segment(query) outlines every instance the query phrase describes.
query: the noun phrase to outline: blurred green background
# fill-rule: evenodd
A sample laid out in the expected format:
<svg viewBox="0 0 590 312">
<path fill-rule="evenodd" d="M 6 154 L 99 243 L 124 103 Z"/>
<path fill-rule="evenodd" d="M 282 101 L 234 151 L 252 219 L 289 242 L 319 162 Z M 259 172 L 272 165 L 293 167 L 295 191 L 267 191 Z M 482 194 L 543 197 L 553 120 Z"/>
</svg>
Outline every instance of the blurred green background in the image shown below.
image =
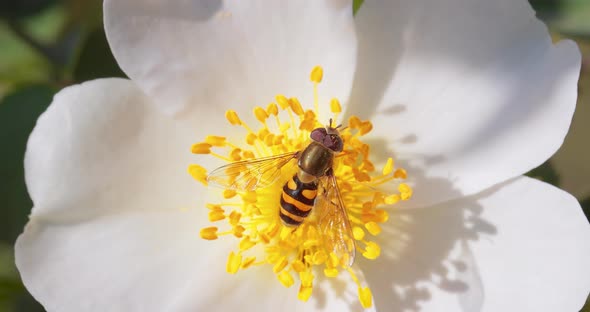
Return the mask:
<svg viewBox="0 0 590 312">
<path fill-rule="evenodd" d="M 125 77 L 116 64 L 108 47 L 102 24 L 101 0 L 22 0 L 16 1 L 0 0 L 0 311 L 43 311 L 42 307 L 30 296 L 22 284 L 14 264 L 13 245 L 24 226 L 32 204 L 25 187 L 23 173 L 23 158 L 27 139 L 38 117 L 50 103 L 54 94 L 65 86 L 101 77 Z M 590 219 L 590 151 L 588 144 L 590 131 L 590 0 L 531 0 L 540 17 L 546 22 L 555 38 L 570 38 L 578 42 L 583 54 L 582 76 L 579 85 L 580 95 L 572 126 L 564 145 L 554 157 L 528 174 L 560 187 L 573 194 L 580 200 L 586 215 Z M 582 311 L 590 312 L 590 300 Z M 356 0 L 355 9 L 363 2 Z"/>
</svg>

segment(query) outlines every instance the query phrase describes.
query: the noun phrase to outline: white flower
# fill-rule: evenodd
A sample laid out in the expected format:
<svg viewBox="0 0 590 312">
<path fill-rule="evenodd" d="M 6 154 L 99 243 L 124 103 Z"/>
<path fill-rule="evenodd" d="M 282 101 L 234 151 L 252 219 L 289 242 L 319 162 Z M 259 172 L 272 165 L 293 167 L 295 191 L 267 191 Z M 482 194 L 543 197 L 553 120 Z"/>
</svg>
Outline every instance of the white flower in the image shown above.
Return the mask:
<svg viewBox="0 0 590 312">
<path fill-rule="evenodd" d="M 205 205 L 208 196 L 186 172 L 186 165 L 197 161 L 187 148 L 208 134 L 235 135 L 235 129 L 225 126 L 224 111 L 233 108 L 244 118 L 255 105 L 267 105 L 279 93 L 295 96 L 307 107 L 314 101 L 305 78 L 317 63 L 326 69 L 319 99 L 323 106 L 332 96 L 340 99 L 347 113 L 370 119 L 375 127 L 367 138 L 376 156 L 392 153 L 408 174 L 408 181 L 414 188 L 413 199 L 393 207 L 380 237 L 381 255 L 377 260 L 358 259 L 359 277 L 372 288 L 375 311 L 578 311 L 590 288 L 590 228 L 575 198 L 557 188 L 520 175 L 548 159 L 562 143 L 574 111 L 581 55 L 570 40 L 552 44 L 547 32 L 525 0 L 366 1 L 354 19 L 348 1 L 179 1 L 107 0 L 104 7 L 107 35 L 117 61 L 132 80 L 102 79 L 63 89 L 37 123 L 28 143 L 25 161 L 26 183 L 34 203 L 29 222 L 16 244 L 16 261 L 27 289 L 50 311 L 214 311 L 335 310 L 359 309 L 356 285 L 343 277 L 341 284 L 320 280 L 308 302 L 297 301 L 296 290 L 279 285 L 268 266 L 257 266 L 230 276 L 225 271 L 227 255 L 237 243 L 229 238 L 210 242 L 199 239 L 199 229 L 208 226 Z M 198 159 L 200 164 L 212 170 L 213 163 Z"/>
</svg>

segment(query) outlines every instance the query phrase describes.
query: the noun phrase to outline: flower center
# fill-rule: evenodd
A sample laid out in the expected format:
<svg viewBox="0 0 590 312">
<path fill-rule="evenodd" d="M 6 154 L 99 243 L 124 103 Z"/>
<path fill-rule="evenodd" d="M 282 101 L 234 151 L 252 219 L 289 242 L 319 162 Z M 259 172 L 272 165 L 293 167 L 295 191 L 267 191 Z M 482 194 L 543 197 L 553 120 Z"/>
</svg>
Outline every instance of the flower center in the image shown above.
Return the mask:
<svg viewBox="0 0 590 312">
<path fill-rule="evenodd" d="M 255 265 L 270 265 L 282 286 L 291 287 L 299 279 L 298 299 L 305 301 L 312 295 L 315 274 L 323 274 L 330 279 L 346 271 L 358 287 L 358 296 L 363 307 L 368 308 L 372 303 L 372 292 L 358 279 L 351 266 L 357 252 L 367 259 L 376 259 L 380 254 L 380 247 L 373 239 L 381 233 L 380 224 L 388 220 L 388 211 L 382 208 L 411 197 L 412 189 L 401 180 L 406 179 L 406 170 L 394 167 L 394 160 L 390 157 L 378 173 L 370 159 L 370 147 L 361 138 L 372 130 L 372 124 L 355 116 L 350 117 L 346 128 L 322 124 L 318 119 L 318 84 L 322 81 L 323 71 L 318 65 L 310 72 L 314 88 L 314 110 L 304 110 L 298 99 L 277 95 L 276 101 L 265 108 L 256 107 L 252 110 L 259 123 L 256 128 L 245 124 L 235 111 L 229 110 L 225 114 L 229 124 L 245 129 L 244 142 L 230 142 L 224 137 L 211 135 L 191 147 L 194 154 L 208 154 L 227 161 L 227 165 L 210 172 L 198 164 L 190 165 L 188 171 L 198 181 L 206 185 L 213 184 L 222 187 L 223 201 L 207 204 L 210 222 L 222 224 L 201 229 L 200 236 L 207 240 L 215 240 L 222 236 L 233 236 L 239 240 L 235 250 L 229 254 L 226 269 L 231 275 Z M 332 99 L 329 107 L 335 121 L 342 111 L 339 100 Z M 214 153 L 213 148 L 226 151 Z M 343 144 L 338 146 L 339 138 Z"/>
</svg>

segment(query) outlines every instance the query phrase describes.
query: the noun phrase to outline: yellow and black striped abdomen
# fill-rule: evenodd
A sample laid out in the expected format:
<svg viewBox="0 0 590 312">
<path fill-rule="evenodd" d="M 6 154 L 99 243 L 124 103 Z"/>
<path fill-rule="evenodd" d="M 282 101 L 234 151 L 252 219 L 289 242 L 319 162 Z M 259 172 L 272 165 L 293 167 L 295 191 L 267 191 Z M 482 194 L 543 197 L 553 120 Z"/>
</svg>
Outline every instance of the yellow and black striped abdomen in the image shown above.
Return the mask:
<svg viewBox="0 0 590 312">
<path fill-rule="evenodd" d="M 279 214 L 284 224 L 290 226 L 297 226 L 303 222 L 304 218 L 308 216 L 314 204 L 314 201 L 317 195 L 317 189 L 318 187 L 316 182 L 306 183 L 301 182 L 296 173 L 292 179 L 284 185 L 280 201 L 281 207 Z"/>
</svg>

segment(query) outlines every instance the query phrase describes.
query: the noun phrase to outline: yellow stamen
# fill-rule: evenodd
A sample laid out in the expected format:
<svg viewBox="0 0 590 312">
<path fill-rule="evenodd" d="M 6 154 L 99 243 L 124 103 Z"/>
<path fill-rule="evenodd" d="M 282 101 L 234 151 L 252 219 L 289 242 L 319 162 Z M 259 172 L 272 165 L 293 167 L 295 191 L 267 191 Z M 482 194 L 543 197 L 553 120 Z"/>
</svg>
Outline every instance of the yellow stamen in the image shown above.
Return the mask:
<svg viewBox="0 0 590 312">
<path fill-rule="evenodd" d="M 256 261 L 256 257 L 248 257 L 242 261 L 241 269 L 245 269 L 251 266 Z"/>
<path fill-rule="evenodd" d="M 276 273 L 277 273 L 283 270 L 288 264 L 288 262 L 285 257 L 282 257 L 275 265 L 273 268 L 273 272 Z"/>
<path fill-rule="evenodd" d="M 284 95 L 277 95 L 276 98 L 276 100 L 280 107 L 284 110 L 290 106 L 289 101 Z"/>
<path fill-rule="evenodd" d="M 411 197 L 413 192 L 411 187 L 404 183 L 400 183 L 402 184 L 399 184 L 398 189 L 401 194 L 401 199 L 403 200 L 407 200 Z"/>
<path fill-rule="evenodd" d="M 361 303 L 362 307 L 366 309 L 371 307 L 372 305 L 372 294 L 371 290 L 367 287 L 361 288 L 360 286 L 358 289 L 359 299 Z"/>
<path fill-rule="evenodd" d="M 272 115 L 277 116 L 278 114 L 278 108 L 276 104 L 274 103 L 270 103 L 267 107 L 266 112 L 268 115 Z"/>
<path fill-rule="evenodd" d="M 208 185 L 207 178 L 207 170 L 199 165 L 193 164 L 189 166 L 188 171 L 191 176 L 196 180 L 200 182 L 206 186 Z"/>
<path fill-rule="evenodd" d="M 319 83 L 322 81 L 323 77 L 323 68 L 320 66 L 315 66 L 312 70 L 310 76 L 310 80 L 315 83 Z"/>
<path fill-rule="evenodd" d="M 407 179 L 407 174 L 405 170 L 403 169 L 397 169 L 394 173 L 394 178 L 405 179 Z"/>
<path fill-rule="evenodd" d="M 256 244 L 257 243 L 253 241 L 249 238 L 251 237 L 244 237 L 241 241 L 239 245 L 239 246 L 240 251 L 245 251 L 255 246 Z"/>
<path fill-rule="evenodd" d="M 223 191 L 223 196 L 225 199 L 229 199 L 234 197 L 237 194 L 235 190 L 227 189 Z"/>
<path fill-rule="evenodd" d="M 295 114 L 299 116 L 302 116 L 304 113 L 304 111 L 298 99 L 296 98 L 291 98 L 290 97 L 289 102 L 290 107 Z"/>
<path fill-rule="evenodd" d="M 365 233 L 361 227 L 355 226 L 353 229 L 353 235 L 355 240 L 360 241 L 364 239 Z"/>
<path fill-rule="evenodd" d="M 219 221 L 225 219 L 225 215 L 224 215 L 223 211 L 210 211 L 209 214 L 209 220 L 210 222 L 214 222 Z"/>
<path fill-rule="evenodd" d="M 197 144 L 193 144 L 191 148 L 191 152 L 194 154 L 210 154 L 211 152 L 211 144 L 207 143 L 195 143 Z"/>
<path fill-rule="evenodd" d="M 310 297 L 312 293 L 312 287 L 306 287 L 302 285 L 299 290 L 298 295 L 298 299 L 304 302 L 306 302 Z"/>
<path fill-rule="evenodd" d="M 207 227 L 209 228 L 205 228 L 201 229 L 200 233 L 200 237 L 207 240 L 214 240 L 218 238 L 217 233 L 218 228 L 216 227 Z"/>
<path fill-rule="evenodd" d="M 391 195 L 386 197 L 385 199 L 385 203 L 389 205 L 397 203 L 401 198 L 399 194 L 393 194 Z"/>
<path fill-rule="evenodd" d="M 341 112 L 342 110 L 340 103 L 338 100 L 338 99 L 335 98 L 331 100 L 330 104 L 331 112 L 336 114 Z"/>
<path fill-rule="evenodd" d="M 381 252 L 379 245 L 373 242 L 368 242 L 364 252 L 363 251 L 363 256 L 368 259 L 374 260 L 375 259 L 380 255 L 380 250 Z"/>
<path fill-rule="evenodd" d="M 235 274 L 239 270 L 242 260 L 242 255 L 238 253 L 238 254 L 233 253 L 232 251 L 229 255 L 226 268 L 226 271 L 231 274 Z"/>
<path fill-rule="evenodd" d="M 260 122 L 265 123 L 267 118 L 269 117 L 267 113 L 263 108 L 259 107 L 255 107 L 254 110 L 255 117 L 260 121 Z"/>
<path fill-rule="evenodd" d="M 212 146 L 221 147 L 225 146 L 226 141 L 225 143 L 226 138 L 221 136 L 214 136 L 210 135 L 206 137 L 205 142 L 206 143 Z"/>
<path fill-rule="evenodd" d="M 371 235 L 376 236 L 380 234 L 381 232 L 381 227 L 375 222 L 371 221 L 371 222 L 366 223 L 365 226 Z"/>
<path fill-rule="evenodd" d="M 336 278 L 344 271 L 358 287 L 358 299 L 363 307 L 368 308 L 372 303 L 372 291 L 360 282 L 350 265 L 350 255 L 345 251 L 338 249 L 331 239 L 341 240 L 361 257 L 374 260 L 381 255 L 381 247 L 374 241 L 367 240 L 382 234 L 382 223 L 389 221 L 389 213 L 397 202 L 411 198 L 414 190 L 402 180 L 407 179 L 407 172 L 402 168 L 395 168 L 393 158 L 388 158 L 385 164 L 373 163 L 370 146 L 362 140 L 373 128 L 373 123 L 351 115 L 346 126 L 337 128 L 344 144 L 342 153 L 335 153 L 332 166 L 346 213 L 352 226 L 352 233 L 339 232 L 341 227 L 320 225 L 321 216 L 315 207 L 282 194 L 285 183 L 291 190 L 297 187 L 295 182 L 288 183 L 299 169 L 296 161 L 290 161 L 279 170 L 275 168 L 278 162 L 259 165 L 257 159 L 305 150 L 310 143 L 310 134 L 314 129 L 326 126 L 337 127 L 342 108 L 338 99 L 331 99 L 329 109 L 332 114 L 332 122 L 328 125 L 327 120 L 319 120 L 319 100 L 318 87 L 323 78 L 323 69 L 317 65 L 309 75 L 313 84 L 313 109 L 308 109 L 294 96 L 277 95 L 274 103 L 252 109 L 252 115 L 258 121 L 253 128 L 242 121 L 236 111 L 228 110 L 225 115 L 230 125 L 239 125 L 244 134 L 238 142 L 222 136 L 208 135 L 204 141 L 193 145 L 190 151 L 196 154 L 207 155 L 229 162 L 241 162 L 224 168 L 228 186 L 220 192 L 220 202 L 207 204 L 209 221 L 221 227 L 208 227 L 201 229 L 200 236 L 207 240 L 215 240 L 221 236 L 237 238 L 236 249 L 227 256 L 226 269 L 228 273 L 235 274 L 252 266 L 265 265 L 275 274 L 280 284 L 288 288 L 299 282 L 297 297 L 306 302 L 313 293 L 315 277 L 314 272 L 322 272 L 328 278 Z M 281 199 L 303 211 L 311 211 L 308 217 L 297 216 L 285 210 L 282 214 L 302 223 L 297 226 L 284 226 L 279 215 Z M 207 170 L 199 165 L 192 165 L 187 169 L 193 178 L 203 184 L 208 185 Z M 317 191 L 305 190 L 300 195 L 311 200 L 316 196 L 324 196 L 328 186 L 321 183 Z M 229 186 L 238 180 L 244 187 Z M 275 120 L 268 124 L 268 118 Z"/>
<path fill-rule="evenodd" d="M 227 110 L 229 111 L 226 111 L 226 119 L 233 125 L 242 125 L 242 122 L 235 111 L 231 110 Z"/>
<path fill-rule="evenodd" d="M 277 276 L 278 278 L 282 285 L 283 285 L 287 288 L 291 287 L 294 283 L 294 280 L 292 276 L 287 271 L 283 271 L 278 275 Z"/>
<path fill-rule="evenodd" d="M 301 282 L 301 285 L 305 287 L 312 287 L 313 283 L 314 275 L 309 271 L 304 271 L 299 274 Z"/>
<path fill-rule="evenodd" d="M 337 277 L 339 273 L 338 269 L 334 268 L 327 268 L 323 270 L 326 277 Z"/>
<path fill-rule="evenodd" d="M 386 165 L 383 167 L 382 174 L 385 176 L 389 175 L 393 170 L 393 164 L 394 166 L 393 160 L 392 158 L 388 158 Z"/>
</svg>

